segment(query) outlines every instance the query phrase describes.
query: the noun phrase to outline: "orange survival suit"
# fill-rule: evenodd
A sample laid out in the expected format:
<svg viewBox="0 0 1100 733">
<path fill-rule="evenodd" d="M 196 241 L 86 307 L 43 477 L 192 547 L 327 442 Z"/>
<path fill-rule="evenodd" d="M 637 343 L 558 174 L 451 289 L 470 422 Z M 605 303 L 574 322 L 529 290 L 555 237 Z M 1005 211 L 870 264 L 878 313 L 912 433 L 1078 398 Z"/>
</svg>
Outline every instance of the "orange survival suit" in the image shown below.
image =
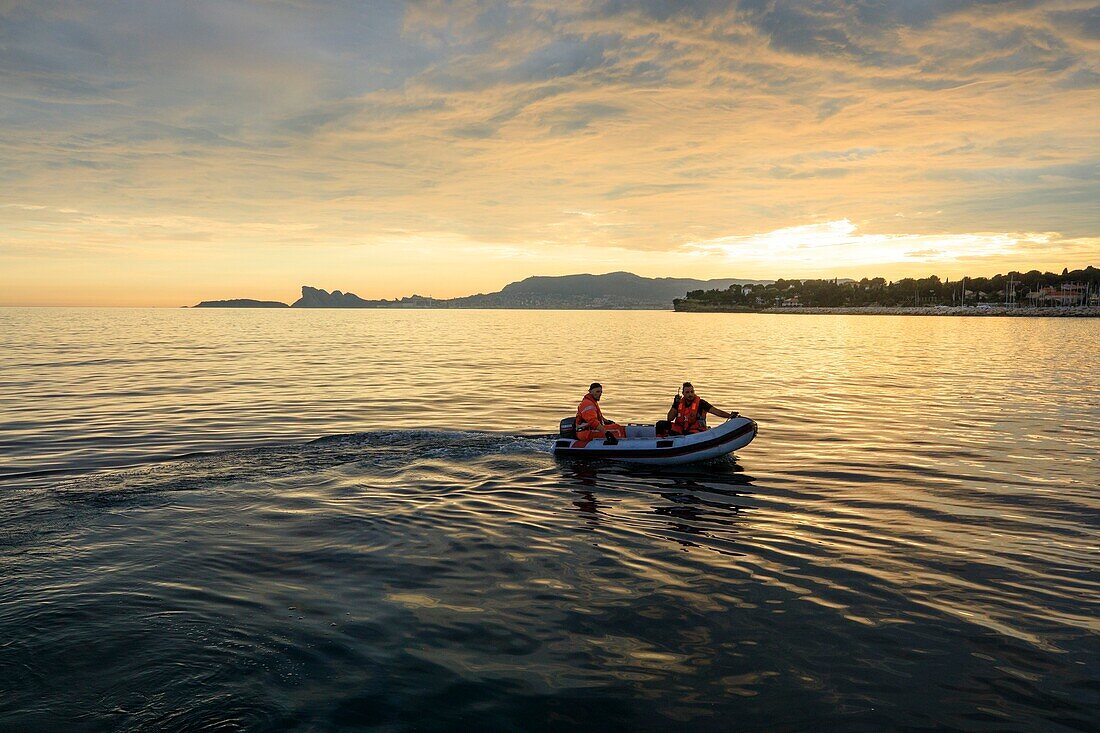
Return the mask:
<svg viewBox="0 0 1100 733">
<path fill-rule="evenodd" d="M 626 438 L 626 432 L 624 427 L 611 422 L 606 422 L 595 398 L 590 394 L 586 394 L 578 406 L 576 417 L 577 440 L 586 441 L 598 438 L 604 438 L 608 434 L 613 435 L 617 438 Z"/>
<path fill-rule="evenodd" d="M 700 398 L 696 394 L 691 400 L 681 398 L 677 407 L 677 417 L 671 425 L 670 432 L 681 435 L 702 432 L 708 429 L 705 423 L 705 415 L 700 415 Z"/>
</svg>

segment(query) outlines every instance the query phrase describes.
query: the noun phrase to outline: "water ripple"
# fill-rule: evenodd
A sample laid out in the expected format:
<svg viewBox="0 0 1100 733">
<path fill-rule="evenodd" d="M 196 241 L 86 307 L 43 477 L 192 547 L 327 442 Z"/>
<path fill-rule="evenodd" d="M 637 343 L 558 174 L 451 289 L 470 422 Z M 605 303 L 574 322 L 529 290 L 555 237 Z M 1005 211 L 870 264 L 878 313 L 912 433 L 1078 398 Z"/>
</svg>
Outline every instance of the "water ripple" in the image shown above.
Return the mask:
<svg viewBox="0 0 1100 733">
<path fill-rule="evenodd" d="M 801 318 L 624 313 L 550 313 L 81 311 L 0 309 L 0 553 L 5 571 L 0 577 L 0 728 L 15 730 L 195 730 L 495 729 L 721 730 L 843 730 L 954 729 L 1091 730 L 1100 712 L 1098 422 L 1095 324 L 1081 322 L 1004 324 L 995 319 Z M 750 415 L 761 425 L 758 439 L 734 459 L 668 471 L 553 461 L 550 432 L 593 377 L 605 381 L 607 414 L 623 420 L 661 417 L 679 380 L 688 377 L 717 405 Z M 597 331 L 602 345 L 586 375 L 562 374 L 560 356 Z M 690 375 L 656 364 L 675 342 L 706 344 L 709 358 L 689 358 Z"/>
</svg>

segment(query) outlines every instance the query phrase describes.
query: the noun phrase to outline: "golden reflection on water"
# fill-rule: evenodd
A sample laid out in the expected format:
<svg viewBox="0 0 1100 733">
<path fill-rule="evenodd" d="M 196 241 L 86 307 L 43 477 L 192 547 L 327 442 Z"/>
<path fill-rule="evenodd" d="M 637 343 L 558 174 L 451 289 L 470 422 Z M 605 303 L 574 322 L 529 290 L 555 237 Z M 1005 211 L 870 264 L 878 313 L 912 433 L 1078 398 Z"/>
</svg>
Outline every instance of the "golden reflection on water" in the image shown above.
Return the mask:
<svg viewBox="0 0 1100 733">
<path fill-rule="evenodd" d="M 1078 522 L 1082 512 L 1096 512 L 1100 341 L 1095 320 L 515 311 L 207 311 L 0 309 L 0 421 L 6 446 L 0 467 L 6 473 L 137 464 L 172 454 L 348 433 L 442 430 L 547 436 L 571 413 L 591 380 L 604 383 L 603 412 L 622 422 L 663 418 L 679 383 L 689 379 L 713 405 L 750 416 L 761 425 L 757 440 L 738 454 L 738 465 L 717 471 L 652 474 L 588 467 L 555 468 L 544 453 L 535 461 L 571 486 L 569 505 L 589 532 L 662 539 L 686 553 L 706 553 L 708 567 L 764 578 L 805 602 L 840 611 L 855 624 L 897 623 L 854 590 L 866 578 L 908 595 L 919 604 L 1040 646 L 1046 642 L 1025 627 L 1036 620 L 1096 630 L 1095 616 L 1032 600 L 1045 583 L 1060 600 L 1099 589 L 1070 569 L 1095 564 L 1096 530 Z M 375 465 L 374 487 L 413 485 L 446 470 L 452 485 L 483 482 L 487 465 L 470 467 L 443 442 L 408 462 Z M 638 555 L 640 545 L 624 542 L 608 548 L 641 579 L 707 607 L 679 577 L 679 562 Z M 394 592 L 393 601 L 421 609 L 477 609 L 472 605 Z M 529 523 L 533 534 L 561 518 L 529 509 L 512 521 Z M 441 516 L 495 510 L 468 497 Z M 821 574 L 801 579 L 792 566 L 826 564 Z M 1002 582 L 1004 570 L 1033 580 L 1027 589 Z M 422 496 L 402 510 L 414 513 L 438 500 Z M 605 582 L 604 592 L 630 594 L 632 589 Z"/>
</svg>

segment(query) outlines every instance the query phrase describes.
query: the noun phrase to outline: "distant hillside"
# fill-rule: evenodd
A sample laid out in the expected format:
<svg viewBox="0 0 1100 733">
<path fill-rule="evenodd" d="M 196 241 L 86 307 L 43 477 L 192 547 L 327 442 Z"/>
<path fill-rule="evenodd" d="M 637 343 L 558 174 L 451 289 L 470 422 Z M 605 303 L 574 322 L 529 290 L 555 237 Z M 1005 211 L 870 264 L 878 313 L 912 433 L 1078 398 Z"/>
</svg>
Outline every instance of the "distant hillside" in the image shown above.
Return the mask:
<svg viewBox="0 0 1100 733">
<path fill-rule="evenodd" d="M 646 278 L 627 272 L 615 272 L 601 275 L 535 276 L 508 285 L 498 292 L 448 299 L 437 299 L 416 295 L 394 300 L 371 300 L 337 290 L 331 292 L 308 286 L 302 286 L 302 296 L 291 305 L 295 308 L 481 308 L 522 309 L 671 309 L 673 299 L 685 297 L 690 290 L 724 290 L 735 284 L 766 284 L 772 281 L 733 279 Z M 205 301 L 195 307 L 287 307 L 282 303 L 239 299 L 224 301 Z"/>
<path fill-rule="evenodd" d="M 535 276 L 508 285 L 499 292 L 452 299 L 447 307 L 486 308 L 536 308 L 559 309 L 565 308 L 656 309 L 670 308 L 672 299 L 685 296 L 688 291 L 700 289 L 725 289 L 734 284 L 750 284 L 761 281 L 730 279 L 703 280 L 684 278 L 648 278 L 625 272 L 615 272 L 601 275 Z"/>
</svg>

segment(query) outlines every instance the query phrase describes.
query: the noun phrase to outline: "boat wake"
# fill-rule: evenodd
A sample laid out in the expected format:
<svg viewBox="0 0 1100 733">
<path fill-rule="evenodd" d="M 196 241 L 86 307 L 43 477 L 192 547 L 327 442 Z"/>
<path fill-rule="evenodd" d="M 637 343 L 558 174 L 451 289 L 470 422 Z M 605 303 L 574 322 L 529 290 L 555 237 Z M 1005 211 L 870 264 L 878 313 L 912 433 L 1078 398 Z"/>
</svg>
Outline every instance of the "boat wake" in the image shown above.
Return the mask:
<svg viewBox="0 0 1100 733">
<path fill-rule="evenodd" d="M 427 430 L 377 431 L 328 436 L 308 442 L 270 445 L 222 451 L 196 453 L 124 467 L 106 468 L 76 475 L 34 477 L 35 481 L 26 483 L 26 488 L 44 487 L 71 494 L 110 493 L 137 493 L 198 490 L 243 483 L 251 484 L 276 481 L 292 476 L 310 473 L 324 473 L 341 467 L 345 473 L 368 475 L 398 472 L 429 462 L 469 463 L 498 456 L 527 457 L 544 461 L 549 459 L 550 436 Z"/>
</svg>

